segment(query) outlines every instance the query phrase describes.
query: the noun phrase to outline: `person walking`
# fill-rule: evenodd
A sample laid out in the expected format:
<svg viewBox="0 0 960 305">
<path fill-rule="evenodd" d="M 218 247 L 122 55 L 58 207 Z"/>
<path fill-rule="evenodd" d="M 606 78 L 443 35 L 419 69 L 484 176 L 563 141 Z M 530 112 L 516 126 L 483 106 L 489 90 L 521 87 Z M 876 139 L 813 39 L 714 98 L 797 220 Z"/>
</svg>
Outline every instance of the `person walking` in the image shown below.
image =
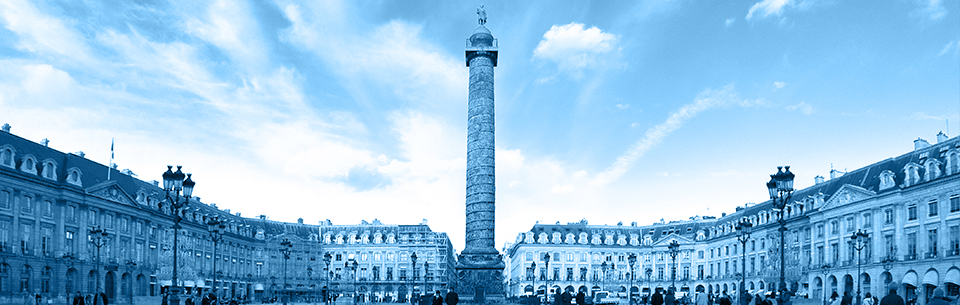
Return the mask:
<svg viewBox="0 0 960 305">
<path fill-rule="evenodd" d="M 570 292 L 571 291 L 564 291 L 564 292 L 561 296 L 561 300 L 562 300 L 561 304 L 566 305 L 570 305 L 573 297 L 572 296 Z"/>
<path fill-rule="evenodd" d="M 700 291 L 702 292 L 697 292 L 695 296 L 695 301 L 696 305 L 708 305 L 707 296 L 704 292 Z"/>
<path fill-rule="evenodd" d="M 930 305 L 949 305 L 950 301 L 950 300 L 945 298 L 944 290 L 943 289 L 938 287 L 933 290 L 933 295 L 931 299 L 925 304 Z"/>
<path fill-rule="evenodd" d="M 663 297 L 664 301 L 663 300 L 664 305 L 676 305 L 676 301 L 674 292 L 672 288 L 671 287 L 664 298 Z"/>
<path fill-rule="evenodd" d="M 876 305 L 872 296 L 870 292 L 867 292 L 865 295 L 864 299 L 862 300 L 862 304 L 865 305 Z"/>
<path fill-rule="evenodd" d="M 456 305 L 459 301 L 458 295 L 453 288 L 450 288 L 446 296 L 446 304 L 449 305 Z"/>
<path fill-rule="evenodd" d="M 432 300 L 432 305 L 443 305 L 444 303 L 443 297 L 441 295 L 439 290 L 436 290 Z"/>
<path fill-rule="evenodd" d="M 726 291 L 723 291 L 719 301 L 719 305 L 732 305 L 732 301 L 731 300 L 727 294 Z"/>
<path fill-rule="evenodd" d="M 660 292 L 660 290 L 657 290 L 653 296 L 651 303 L 651 305 L 663 305 L 664 301 L 663 295 Z"/>
<path fill-rule="evenodd" d="M 579 291 L 576 296 L 576 304 L 579 305 L 586 305 L 585 294 L 583 291 Z"/>
<path fill-rule="evenodd" d="M 80 291 L 77 291 L 76 294 L 73 299 L 73 305 L 85 305 L 84 299 Z"/>
</svg>

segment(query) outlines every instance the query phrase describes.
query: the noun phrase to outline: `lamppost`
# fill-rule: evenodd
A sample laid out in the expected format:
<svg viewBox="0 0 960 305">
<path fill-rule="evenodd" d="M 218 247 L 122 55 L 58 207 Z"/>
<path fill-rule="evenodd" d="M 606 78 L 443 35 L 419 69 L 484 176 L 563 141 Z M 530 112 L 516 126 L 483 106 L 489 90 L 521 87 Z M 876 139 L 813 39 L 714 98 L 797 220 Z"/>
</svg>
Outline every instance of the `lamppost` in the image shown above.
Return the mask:
<svg viewBox="0 0 960 305">
<path fill-rule="evenodd" d="M 652 286 L 652 284 L 653 280 L 652 276 L 653 270 L 651 267 L 649 267 L 645 269 L 645 271 L 646 277 L 648 281 L 648 285 Z M 652 287 L 651 286 L 651 291 L 652 289 Z M 649 295 L 649 292 L 648 293 Z"/>
<path fill-rule="evenodd" d="M 89 241 L 97 248 L 95 269 L 97 272 L 96 288 L 96 292 L 99 293 L 100 291 L 100 248 L 106 245 L 108 241 L 107 239 L 108 233 L 106 229 L 102 229 L 98 226 L 89 230 Z"/>
<path fill-rule="evenodd" d="M 857 276 L 857 305 L 861 305 L 862 301 L 860 297 L 861 290 L 860 286 L 861 276 L 860 270 L 861 266 L 861 252 L 867 245 L 869 241 L 868 239 L 869 235 L 867 232 L 859 228 L 855 233 L 851 235 L 851 239 L 854 247 L 857 252 L 857 263 L 858 269 Z"/>
<path fill-rule="evenodd" d="M 417 275 L 416 267 L 417 257 L 416 252 L 412 253 L 410 257 L 412 266 L 412 274 L 415 278 L 415 275 Z M 413 296 L 413 291 L 411 291 L 411 299 Z M 419 300 L 419 295 L 417 295 L 417 300 Z"/>
<path fill-rule="evenodd" d="M 225 224 L 217 217 L 215 217 L 210 219 L 207 223 L 210 236 L 213 243 L 213 292 L 215 296 L 219 299 L 217 279 L 217 247 L 218 243 L 222 240 L 223 235 L 226 231 L 225 228 Z"/>
<path fill-rule="evenodd" d="M 601 265 L 602 272 L 601 287 L 602 291 L 606 291 L 605 283 L 607 276 L 607 271 L 609 267 L 609 266 L 605 260 Z"/>
<path fill-rule="evenodd" d="M 430 261 L 426 260 L 424 262 L 424 286 L 423 284 L 424 295 L 426 295 L 429 291 L 429 290 L 427 286 L 427 279 L 429 272 L 429 262 Z"/>
<path fill-rule="evenodd" d="M 821 272 L 823 276 L 823 281 L 822 279 L 823 287 L 823 299 L 824 305 L 828 304 L 827 303 L 827 284 L 826 275 L 828 275 L 830 271 L 830 265 L 826 264 L 825 264 L 821 266 Z"/>
<path fill-rule="evenodd" d="M 325 264 L 326 268 L 324 273 L 325 279 L 326 293 L 323 295 L 324 299 L 324 303 L 329 303 L 329 296 L 331 287 L 330 286 L 330 270 L 329 272 L 332 255 L 327 251 L 323 256 L 323 260 Z"/>
<path fill-rule="evenodd" d="M 281 241 L 279 250 L 283 256 L 283 297 L 282 295 L 283 304 L 286 305 L 288 301 L 287 281 L 286 268 L 287 261 L 290 257 L 292 250 L 293 246 L 291 241 L 287 239 L 283 239 L 285 240 Z"/>
<path fill-rule="evenodd" d="M 634 267 L 637 259 L 637 255 L 635 253 L 631 253 L 628 257 L 628 261 L 630 269 L 630 285 L 629 292 L 630 300 L 630 304 L 634 304 L 633 292 L 632 290 L 634 282 L 635 276 L 635 271 Z M 639 289 L 638 287 L 638 291 L 639 293 Z"/>
<path fill-rule="evenodd" d="M 546 286 L 545 291 L 545 296 L 544 301 L 549 304 L 549 299 L 550 293 L 549 294 L 550 285 L 549 287 L 550 275 L 550 271 L 549 267 L 550 259 L 551 257 L 549 253 L 544 253 L 543 257 L 545 265 L 545 271 L 546 275 L 545 282 Z"/>
<path fill-rule="evenodd" d="M 536 261 L 531 262 L 531 267 L 533 275 L 532 274 L 533 295 L 536 299 L 537 300 L 537 304 L 539 304 L 539 297 L 537 293 L 537 288 L 535 284 L 536 283 L 537 273 L 537 266 Z"/>
<path fill-rule="evenodd" d="M 353 300 L 353 304 L 357 303 L 358 296 L 356 284 L 357 282 L 357 268 L 359 264 L 353 256 L 347 261 L 345 263 L 345 269 L 350 269 L 353 274 L 353 294 L 352 298 Z"/>
<path fill-rule="evenodd" d="M 680 244 L 674 239 L 669 245 L 668 243 L 668 249 L 672 258 L 673 262 L 673 267 L 671 271 L 671 288 L 670 286 L 671 291 L 676 291 L 675 284 L 677 264 L 677 255 L 679 254 L 679 250 Z"/>
<path fill-rule="evenodd" d="M 741 291 L 739 296 L 741 304 L 745 305 L 747 301 L 745 297 L 746 292 L 745 283 L 746 272 L 745 265 L 746 244 L 749 240 L 752 229 L 752 223 L 744 219 L 735 225 L 735 229 L 738 234 L 738 240 L 742 245 L 741 249 L 742 257 L 741 280 L 740 289 Z"/>
<path fill-rule="evenodd" d="M 179 230 L 181 229 L 180 222 L 181 220 L 180 209 L 187 205 L 194 189 L 195 183 L 191 178 L 192 174 L 184 174 L 181 170 L 182 166 L 177 165 L 177 172 L 172 172 L 172 166 L 168 166 L 167 171 L 162 174 L 165 194 L 170 205 L 173 216 L 174 223 L 173 227 L 174 231 L 173 268 L 169 300 L 171 305 L 180 305 L 178 273 L 178 258 L 179 254 L 178 241 Z"/>
<path fill-rule="evenodd" d="M 779 210 L 778 221 L 780 225 L 779 231 L 780 233 L 780 288 L 777 292 L 777 296 L 778 305 L 783 305 L 790 299 L 786 294 L 785 269 L 785 240 L 784 235 L 786 230 L 785 208 L 792 195 L 793 190 L 793 183 L 795 175 L 789 170 L 791 166 L 785 166 L 785 172 L 783 166 L 778 166 L 778 173 L 771 175 L 771 179 L 766 185 L 773 205 L 775 209 Z"/>
</svg>

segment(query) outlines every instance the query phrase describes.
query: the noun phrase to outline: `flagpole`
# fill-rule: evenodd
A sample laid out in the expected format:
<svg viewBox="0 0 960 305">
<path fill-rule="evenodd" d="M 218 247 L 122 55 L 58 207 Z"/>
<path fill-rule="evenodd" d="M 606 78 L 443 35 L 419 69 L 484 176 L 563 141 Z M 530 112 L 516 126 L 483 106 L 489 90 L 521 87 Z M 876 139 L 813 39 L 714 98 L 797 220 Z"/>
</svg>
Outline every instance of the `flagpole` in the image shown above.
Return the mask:
<svg viewBox="0 0 960 305">
<path fill-rule="evenodd" d="M 108 182 L 111 178 L 111 175 L 113 166 L 114 152 L 114 138 L 111 138 L 111 152 L 110 161 L 108 167 L 108 173 L 107 178 Z"/>
</svg>

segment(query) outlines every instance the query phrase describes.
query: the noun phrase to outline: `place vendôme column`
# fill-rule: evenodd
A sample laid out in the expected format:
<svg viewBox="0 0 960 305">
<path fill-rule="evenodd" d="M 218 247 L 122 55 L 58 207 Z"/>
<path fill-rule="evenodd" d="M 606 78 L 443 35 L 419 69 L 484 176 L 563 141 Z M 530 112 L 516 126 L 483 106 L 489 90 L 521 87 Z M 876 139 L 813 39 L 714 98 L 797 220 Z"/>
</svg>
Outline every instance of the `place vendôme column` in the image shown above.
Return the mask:
<svg viewBox="0 0 960 305">
<path fill-rule="evenodd" d="M 469 69 L 469 83 L 467 139 L 466 203 L 465 247 L 458 258 L 457 267 L 458 279 L 457 290 L 462 302 L 478 304 L 502 302 L 504 298 L 502 272 L 505 266 L 501 256 L 495 246 L 495 126 L 494 103 L 494 68 L 497 64 L 497 41 L 486 27 L 486 14 L 482 6 L 477 11 L 479 25 L 467 41 L 466 48 L 466 64 Z"/>
</svg>

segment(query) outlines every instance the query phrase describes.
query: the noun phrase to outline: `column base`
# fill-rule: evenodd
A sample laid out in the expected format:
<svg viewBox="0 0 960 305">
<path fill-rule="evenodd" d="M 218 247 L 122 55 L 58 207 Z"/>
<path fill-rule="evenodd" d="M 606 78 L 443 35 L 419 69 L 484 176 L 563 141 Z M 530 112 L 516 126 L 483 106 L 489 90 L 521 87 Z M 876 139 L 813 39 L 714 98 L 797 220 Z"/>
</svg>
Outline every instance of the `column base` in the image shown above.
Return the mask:
<svg viewBox="0 0 960 305">
<path fill-rule="evenodd" d="M 502 260 L 502 255 L 498 254 L 472 254 L 460 255 L 456 268 L 458 279 L 456 290 L 459 296 L 461 303 L 468 304 L 497 304 L 506 302 L 503 279 L 503 269 L 506 267 Z"/>
</svg>

